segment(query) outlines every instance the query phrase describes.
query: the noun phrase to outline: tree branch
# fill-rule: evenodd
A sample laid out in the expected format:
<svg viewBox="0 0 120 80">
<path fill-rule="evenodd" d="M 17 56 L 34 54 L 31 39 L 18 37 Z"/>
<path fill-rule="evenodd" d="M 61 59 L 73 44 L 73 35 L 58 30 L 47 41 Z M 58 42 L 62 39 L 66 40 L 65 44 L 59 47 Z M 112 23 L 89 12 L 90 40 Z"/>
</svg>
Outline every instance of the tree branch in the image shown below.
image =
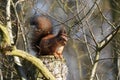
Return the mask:
<svg viewBox="0 0 120 80">
<path fill-rule="evenodd" d="M 12 46 L 10 45 L 15 43 L 14 42 L 12 32 L 11 19 L 11 13 L 10 9 L 11 11 L 10 4 L 11 6 L 10 2 L 11 4 L 11 0 L 7 0 L 6 10 L 6 14 L 7 18 L 6 16 L 7 24 L 6 28 L 7 26 L 6 30 L 7 28 L 8 30 L 9 35 L 8 33 L 9 37 L 8 39 L 10 39 L 10 43 L 9 46 Z M 21 62 L 19 58 L 20 57 L 14 56 L 14 61 L 16 65 L 17 69 L 17 70 L 19 73 L 21 80 L 27 80 L 27 78 L 23 70 Z M 6 44 L 6 46 L 7 46 L 7 45 Z"/>
<path fill-rule="evenodd" d="M 98 51 L 96 52 L 95 61 L 93 65 L 90 77 L 90 80 L 94 80 L 96 72 L 97 66 L 98 66 L 98 62 L 96 61 L 98 61 L 100 56 L 100 52 Z"/>
<path fill-rule="evenodd" d="M 120 27 L 120 25 L 119 25 L 115 28 L 117 29 L 115 29 L 109 34 L 101 41 L 99 43 L 100 46 L 99 47 L 100 50 L 104 48 L 113 38 L 117 33 L 119 31 Z"/>
<path fill-rule="evenodd" d="M 29 61 L 38 68 L 38 69 L 43 75 L 47 80 L 56 80 L 54 77 L 45 66 L 40 59 L 37 58 L 29 54 L 28 53 L 21 50 L 17 50 L 15 47 L 10 53 L 10 51 L 6 51 L 8 52 L 4 51 L 5 52 L 7 52 L 4 54 L 9 55 L 16 56 L 20 57 Z M 3 47 L 0 42 L 1 47 L 0 50 L 1 52 L 5 43 L 6 44 L 10 45 L 10 40 L 8 34 L 7 28 L 5 27 L 0 24 L 0 30 L 2 31 L 3 37 L 3 41 L 2 40 L 3 45 Z M 4 44 L 3 42 L 4 41 Z"/>
<path fill-rule="evenodd" d="M 38 68 L 38 69 L 47 80 L 56 80 L 54 77 L 49 71 L 46 67 L 42 62 L 41 60 L 25 52 L 21 50 L 14 49 L 12 52 L 5 53 L 8 55 L 17 56 L 27 60 L 28 61 L 29 61 Z"/>
</svg>

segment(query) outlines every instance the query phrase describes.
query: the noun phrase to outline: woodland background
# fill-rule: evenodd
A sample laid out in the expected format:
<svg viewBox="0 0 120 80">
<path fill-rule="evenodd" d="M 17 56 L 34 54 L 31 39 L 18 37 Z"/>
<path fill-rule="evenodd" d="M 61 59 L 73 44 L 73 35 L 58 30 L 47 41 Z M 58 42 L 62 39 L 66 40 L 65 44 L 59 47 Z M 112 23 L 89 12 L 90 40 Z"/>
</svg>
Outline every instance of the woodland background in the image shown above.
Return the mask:
<svg viewBox="0 0 120 80">
<path fill-rule="evenodd" d="M 69 41 L 65 47 L 63 54 L 67 64 L 69 72 L 68 73 L 67 80 L 119 80 L 120 76 L 120 63 L 119 59 L 120 53 L 120 34 L 119 30 L 120 18 L 120 0 L 0 0 L 0 25 L 4 26 L 4 28 L 7 28 L 9 36 L 8 36 L 10 40 L 6 40 L 5 37 L 6 35 L 3 34 L 5 30 L 0 27 L 0 80 L 25 80 L 26 76 L 25 74 L 27 74 L 27 78 L 33 74 L 29 74 L 29 72 L 22 71 L 22 72 L 16 69 L 16 64 L 15 60 L 12 56 L 19 56 L 21 55 L 11 53 L 11 54 L 4 55 L 3 53 L 6 53 L 9 47 L 14 45 L 17 49 L 28 52 L 29 53 L 33 55 L 34 55 L 34 53 L 30 48 L 29 41 L 31 36 L 30 36 L 32 29 L 32 28 L 29 23 L 31 17 L 37 14 L 44 14 L 50 17 L 53 21 L 54 33 L 56 34 L 61 24 L 64 24 L 67 31 L 69 37 Z M 20 59 L 22 66 L 22 68 L 28 69 L 30 68 L 28 67 L 33 66 L 29 60 L 30 59 L 23 59 L 24 57 L 20 58 Z M 28 71 L 33 71 L 34 69 L 30 70 L 25 70 Z M 7 42 L 9 42 L 9 46 L 8 46 Z M 20 74 L 23 73 L 23 74 L 23 75 Z M 51 80 L 53 80 L 52 77 Z"/>
</svg>

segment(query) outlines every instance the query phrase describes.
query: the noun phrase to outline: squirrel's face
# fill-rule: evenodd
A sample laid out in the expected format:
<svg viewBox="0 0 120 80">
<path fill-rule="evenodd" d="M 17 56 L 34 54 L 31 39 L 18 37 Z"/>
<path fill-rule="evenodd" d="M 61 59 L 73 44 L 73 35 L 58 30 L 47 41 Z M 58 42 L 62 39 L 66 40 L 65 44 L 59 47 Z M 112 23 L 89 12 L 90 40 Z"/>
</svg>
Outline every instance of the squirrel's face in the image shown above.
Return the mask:
<svg viewBox="0 0 120 80">
<path fill-rule="evenodd" d="M 58 43 L 63 46 L 67 44 L 68 38 L 67 33 L 65 29 L 65 27 L 61 27 L 58 33 L 57 38 Z"/>
<path fill-rule="evenodd" d="M 63 35 L 62 34 L 59 38 L 58 36 L 57 42 L 61 45 L 63 46 L 66 45 L 68 40 L 67 36 Z"/>
</svg>

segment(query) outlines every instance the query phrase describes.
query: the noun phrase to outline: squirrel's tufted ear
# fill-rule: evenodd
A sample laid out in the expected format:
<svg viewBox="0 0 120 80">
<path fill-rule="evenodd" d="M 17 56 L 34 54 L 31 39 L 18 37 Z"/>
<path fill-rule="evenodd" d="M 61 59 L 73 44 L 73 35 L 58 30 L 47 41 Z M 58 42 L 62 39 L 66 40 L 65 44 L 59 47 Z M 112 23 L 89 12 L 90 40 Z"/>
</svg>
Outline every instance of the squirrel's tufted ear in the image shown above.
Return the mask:
<svg viewBox="0 0 120 80">
<path fill-rule="evenodd" d="M 63 27 L 60 27 L 60 29 L 58 33 L 58 36 L 63 35 L 63 34 L 67 35 L 67 31 L 66 31 L 65 27 L 61 26 Z"/>
</svg>

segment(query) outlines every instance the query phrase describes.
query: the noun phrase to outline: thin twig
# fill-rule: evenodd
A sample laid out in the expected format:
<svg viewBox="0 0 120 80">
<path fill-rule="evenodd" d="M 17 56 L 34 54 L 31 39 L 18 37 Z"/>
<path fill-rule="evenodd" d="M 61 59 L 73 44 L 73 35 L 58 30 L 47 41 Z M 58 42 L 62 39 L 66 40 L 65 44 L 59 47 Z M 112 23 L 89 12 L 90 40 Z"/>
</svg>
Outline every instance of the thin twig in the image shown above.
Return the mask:
<svg viewBox="0 0 120 80">
<path fill-rule="evenodd" d="M 100 12 L 100 13 L 106 22 L 110 25 L 115 29 L 115 26 L 108 20 L 107 19 L 104 14 L 103 14 L 101 9 L 98 4 L 98 3 L 95 2 L 96 6 L 97 4 L 98 9 Z"/>
<path fill-rule="evenodd" d="M 98 3 L 101 1 L 99 0 L 95 0 L 95 1 L 91 8 L 89 10 L 80 20 L 81 22 L 87 19 L 89 19 L 95 10 L 97 6 L 94 4 Z M 78 13 L 74 15 L 76 16 L 71 17 L 73 18 L 68 19 L 62 23 L 64 23 L 67 22 L 71 20 L 77 16 L 81 11 Z M 79 24 L 77 23 L 73 24 L 75 25 Z M 56 26 L 59 25 L 61 24 L 57 24 Z M 96 2 L 97 3 L 95 3 L 95 2 Z"/>
<path fill-rule="evenodd" d="M 20 28 L 22 34 L 21 34 L 24 42 L 24 47 L 25 47 L 25 49 L 27 51 L 27 41 L 26 41 L 26 38 L 25 39 L 24 30 L 23 30 L 20 20 L 19 16 L 18 15 L 15 4 L 13 3 L 13 1 L 11 0 L 12 6 L 13 6 L 15 13 L 15 16 L 16 16 L 19 25 L 18 27 L 20 27 L 18 29 Z M 20 32 L 17 32 L 17 34 Z M 18 30 L 18 31 L 20 31 Z M 17 35 L 18 36 L 18 35 Z M 16 43 L 17 43 L 17 42 Z"/>
<path fill-rule="evenodd" d="M 88 23 L 88 21 L 86 21 L 87 26 L 91 35 L 94 42 L 97 47 L 98 45 L 98 44 L 93 33 L 93 32 Z"/>
<path fill-rule="evenodd" d="M 95 75 L 97 66 L 98 64 L 100 52 L 113 38 L 117 33 L 120 27 L 120 26 L 117 26 L 116 29 L 115 29 L 107 36 L 100 42 L 97 48 L 96 53 L 95 60 L 92 70 L 90 78 L 90 80 L 93 80 Z"/>
<path fill-rule="evenodd" d="M 80 41 L 81 42 L 86 44 L 94 50 L 96 50 L 96 46 L 91 44 L 88 42 L 81 40 L 79 36 L 75 34 L 77 38 L 76 40 Z M 86 35 L 84 32 L 83 31 L 83 35 Z M 88 36 L 86 36 L 86 37 L 87 37 Z"/>
<path fill-rule="evenodd" d="M 88 52 L 88 56 L 90 57 L 90 59 L 93 66 L 94 62 L 92 58 L 89 46 L 87 43 L 88 43 L 87 38 L 85 34 L 85 30 L 83 26 L 83 30 L 82 28 L 84 35 L 83 34 L 85 42 Z"/>
<path fill-rule="evenodd" d="M 63 7 L 62 6 L 61 0 L 56 0 L 61 9 L 65 12 L 66 15 L 67 13 Z"/>
<path fill-rule="evenodd" d="M 85 34 L 85 30 L 84 27 L 82 28 L 83 32 L 84 36 L 83 34 L 85 41 L 88 52 L 88 55 L 92 64 L 93 66 L 94 64 L 94 62 L 91 54 L 92 54 L 90 51 L 90 49 L 87 43 L 87 41 L 88 43 L 87 38 Z M 89 30 L 91 34 L 92 38 L 94 41 L 96 45 L 97 47 L 98 45 L 98 43 L 96 41 L 91 29 L 90 28 L 88 23 L 86 19 L 87 26 L 89 27 Z M 77 11 L 79 11 L 78 4 L 78 0 L 76 0 L 76 3 Z M 98 75 L 96 74 L 91 73 L 94 75 L 95 75 L 97 80 L 99 80 Z M 80 16 L 78 14 L 78 18 L 81 23 L 82 23 L 81 20 L 80 21 Z M 91 15 L 92 15 L 92 14 L 91 13 Z M 90 17 L 90 16 L 89 15 L 89 17 Z M 82 25 L 83 25 L 84 24 L 82 24 Z M 97 67 L 97 66 L 96 65 L 96 67 Z M 96 71 L 96 70 L 95 69 L 95 71 Z M 94 71 L 93 70 L 93 72 L 94 72 Z M 91 74 L 91 76 L 92 76 L 92 75 Z"/>
<path fill-rule="evenodd" d="M 84 35 L 82 36 L 84 36 L 84 40 L 85 40 L 88 53 L 88 55 L 93 66 L 94 64 L 94 62 L 92 57 L 92 53 L 90 51 L 89 44 L 88 46 L 87 41 L 88 43 L 87 38 L 85 34 L 85 30 L 83 26 L 83 31 Z M 97 80 L 99 80 L 97 73 L 96 76 Z"/>
</svg>

